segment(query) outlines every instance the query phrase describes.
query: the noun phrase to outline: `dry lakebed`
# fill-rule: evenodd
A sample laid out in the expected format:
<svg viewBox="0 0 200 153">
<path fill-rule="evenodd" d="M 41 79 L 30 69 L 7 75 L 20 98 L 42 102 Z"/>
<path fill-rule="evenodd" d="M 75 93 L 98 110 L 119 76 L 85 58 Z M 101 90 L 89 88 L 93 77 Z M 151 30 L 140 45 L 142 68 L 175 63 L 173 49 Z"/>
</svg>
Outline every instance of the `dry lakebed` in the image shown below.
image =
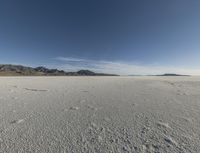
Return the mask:
<svg viewBox="0 0 200 153">
<path fill-rule="evenodd" d="M 0 77 L 0 153 L 100 153 L 200 153 L 200 77 L 155 77 L 151 76 L 147 77 L 123 77 L 118 77 Z"/>
</svg>

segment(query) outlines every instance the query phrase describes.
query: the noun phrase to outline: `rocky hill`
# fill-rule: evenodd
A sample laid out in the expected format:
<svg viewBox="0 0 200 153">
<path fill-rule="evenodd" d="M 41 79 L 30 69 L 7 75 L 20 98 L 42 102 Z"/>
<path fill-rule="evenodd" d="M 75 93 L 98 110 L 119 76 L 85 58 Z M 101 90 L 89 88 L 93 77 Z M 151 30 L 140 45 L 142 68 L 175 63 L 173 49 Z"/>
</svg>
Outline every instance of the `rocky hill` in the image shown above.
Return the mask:
<svg viewBox="0 0 200 153">
<path fill-rule="evenodd" d="M 82 70 L 75 72 L 66 72 L 62 70 L 54 69 L 50 69 L 43 67 L 38 67 L 34 68 L 25 66 L 18 65 L 4 64 L 0 64 L 0 76 L 117 76 L 113 74 L 96 73 L 88 70 Z"/>
</svg>

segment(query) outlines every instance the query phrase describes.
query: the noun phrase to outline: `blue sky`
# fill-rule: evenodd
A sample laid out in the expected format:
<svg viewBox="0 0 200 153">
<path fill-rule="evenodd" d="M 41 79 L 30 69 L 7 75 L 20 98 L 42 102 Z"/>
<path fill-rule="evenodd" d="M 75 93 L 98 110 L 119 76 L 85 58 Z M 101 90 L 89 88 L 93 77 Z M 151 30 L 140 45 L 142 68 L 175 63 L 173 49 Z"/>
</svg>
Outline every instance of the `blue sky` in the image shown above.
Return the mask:
<svg viewBox="0 0 200 153">
<path fill-rule="evenodd" d="M 90 69 L 99 72 L 103 72 L 123 74 L 148 74 L 171 73 L 200 74 L 200 9 L 200 0 L 194 0 L 119 0 L 57 0 L 0 0 L 0 63 L 6 63 L 21 64 L 31 66 L 36 66 L 43 65 L 52 68 L 68 70 Z"/>
</svg>

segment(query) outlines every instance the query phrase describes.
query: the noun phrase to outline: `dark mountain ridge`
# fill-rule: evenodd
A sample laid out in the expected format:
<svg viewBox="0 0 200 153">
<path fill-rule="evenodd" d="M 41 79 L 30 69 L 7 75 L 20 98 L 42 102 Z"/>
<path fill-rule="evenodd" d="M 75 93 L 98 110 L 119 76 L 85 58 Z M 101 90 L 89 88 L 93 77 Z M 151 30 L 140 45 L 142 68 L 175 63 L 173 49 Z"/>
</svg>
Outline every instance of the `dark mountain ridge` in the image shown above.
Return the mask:
<svg viewBox="0 0 200 153">
<path fill-rule="evenodd" d="M 49 69 L 41 66 L 39 67 L 34 68 L 20 65 L 4 64 L 0 64 L 0 76 L 118 76 L 114 74 L 112 74 L 96 73 L 89 70 L 82 70 L 75 72 L 66 72 L 62 70 L 54 69 Z"/>
</svg>

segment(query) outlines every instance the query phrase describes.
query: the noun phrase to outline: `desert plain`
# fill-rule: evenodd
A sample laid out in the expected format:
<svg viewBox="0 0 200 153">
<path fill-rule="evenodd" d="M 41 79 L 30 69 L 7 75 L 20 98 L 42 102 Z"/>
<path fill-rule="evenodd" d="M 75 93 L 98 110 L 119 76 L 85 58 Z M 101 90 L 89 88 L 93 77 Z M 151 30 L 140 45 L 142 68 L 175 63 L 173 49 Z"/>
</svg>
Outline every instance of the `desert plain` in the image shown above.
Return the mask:
<svg viewBox="0 0 200 153">
<path fill-rule="evenodd" d="M 0 153 L 200 153 L 200 77 L 156 77 L 151 76 L 129 77 L 118 76 L 100 77 L 68 77 L 0 77 Z"/>
</svg>

